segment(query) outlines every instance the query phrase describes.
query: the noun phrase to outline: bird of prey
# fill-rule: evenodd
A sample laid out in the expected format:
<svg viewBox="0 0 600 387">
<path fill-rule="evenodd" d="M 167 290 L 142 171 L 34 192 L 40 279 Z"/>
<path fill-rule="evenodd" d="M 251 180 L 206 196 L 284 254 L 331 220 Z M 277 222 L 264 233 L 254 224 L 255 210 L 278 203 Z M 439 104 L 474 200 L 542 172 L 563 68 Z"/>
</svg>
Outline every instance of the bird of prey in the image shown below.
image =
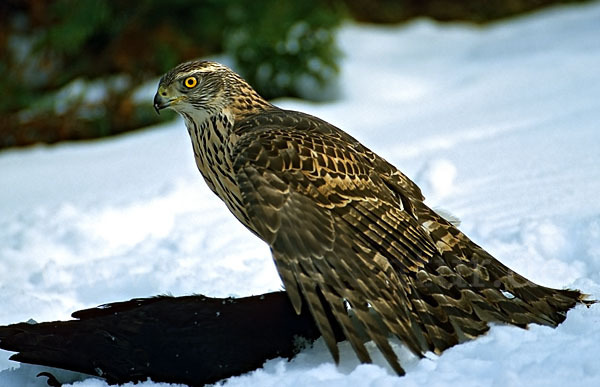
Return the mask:
<svg viewBox="0 0 600 387">
<path fill-rule="evenodd" d="M 589 303 L 581 292 L 567 289 L 559 290 L 537 285 L 508 268 L 472 241 L 453 224 L 427 206 L 420 190 L 407 176 L 344 131 L 325 121 L 305 113 L 280 109 L 264 99 L 240 76 L 224 65 L 210 61 L 192 61 L 178 65 L 161 78 L 154 101 L 156 111 L 170 107 L 182 116 L 190 136 L 197 166 L 209 187 L 247 228 L 269 245 L 279 274 L 296 313 L 306 303 L 334 359 L 340 360 L 332 324 L 326 315 L 332 313 L 362 363 L 371 361 L 362 336 L 372 340 L 395 371 L 401 375 L 405 373 L 387 339 L 394 334 L 418 357 L 430 351 L 439 354 L 446 348 L 487 332 L 490 322 L 501 322 L 523 327 L 533 323 L 555 327 L 565 319 L 567 311 L 579 303 Z"/>
</svg>

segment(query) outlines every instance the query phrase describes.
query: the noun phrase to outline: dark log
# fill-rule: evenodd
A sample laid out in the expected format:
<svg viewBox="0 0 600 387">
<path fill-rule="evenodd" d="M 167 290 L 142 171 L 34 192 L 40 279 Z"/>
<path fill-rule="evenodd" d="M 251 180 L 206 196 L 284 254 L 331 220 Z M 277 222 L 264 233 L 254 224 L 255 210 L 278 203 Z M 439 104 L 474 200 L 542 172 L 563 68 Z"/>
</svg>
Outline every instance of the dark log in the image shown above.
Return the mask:
<svg viewBox="0 0 600 387">
<path fill-rule="evenodd" d="M 75 320 L 32 324 L 22 323 L 0 327 L 0 348 L 15 352 L 11 359 L 19 362 L 49 366 L 99 376 L 111 384 L 141 381 L 149 378 L 157 382 L 181 383 L 193 386 L 202 385 L 260 368 L 267 360 L 279 357 L 292 358 L 298 351 L 301 343 L 313 343 L 320 335 L 309 312 L 305 310 L 297 316 L 284 292 L 275 292 L 262 295 L 236 299 L 211 298 L 199 295 L 180 297 L 163 296 L 113 303 L 72 313 Z M 338 340 L 344 338 L 336 324 Z"/>
</svg>

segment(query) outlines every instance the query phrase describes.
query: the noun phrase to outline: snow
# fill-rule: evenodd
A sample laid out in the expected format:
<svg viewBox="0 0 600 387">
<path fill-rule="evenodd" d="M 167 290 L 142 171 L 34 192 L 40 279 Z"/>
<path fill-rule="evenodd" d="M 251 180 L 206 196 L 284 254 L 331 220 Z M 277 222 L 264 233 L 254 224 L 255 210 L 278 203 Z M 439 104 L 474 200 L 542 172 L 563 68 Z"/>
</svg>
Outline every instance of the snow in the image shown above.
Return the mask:
<svg viewBox="0 0 600 387">
<path fill-rule="evenodd" d="M 338 35 L 345 55 L 339 84 L 341 98 L 335 102 L 316 104 L 294 100 L 275 101 L 282 107 L 305 111 L 340 126 L 408 174 L 422 187 L 430 205 L 448 210 L 462 219 L 461 230 L 509 266 L 537 282 L 548 286 L 578 288 L 600 299 L 600 22 L 600 3 L 560 8 L 482 27 L 459 24 L 440 24 L 422 20 L 393 28 L 347 24 Z M 2 151 L 0 160 L 0 325 L 33 319 L 40 321 L 67 319 L 72 311 L 108 302 L 167 293 L 175 295 L 198 293 L 214 296 L 244 296 L 282 288 L 267 247 L 242 227 L 205 185 L 194 165 L 189 139 L 181 121 L 106 140 Z M 225 381 L 224 386 L 345 386 L 349 385 L 412 386 L 599 385 L 600 306 L 576 307 L 556 330 L 536 325 L 527 330 L 495 325 L 486 336 L 419 361 L 397 341 L 392 341 L 408 374 L 398 379 L 372 344 L 373 365 L 360 365 L 347 342 L 341 344 L 341 363 L 335 366 L 321 339 L 290 362 L 280 359 L 269 360 L 262 369 Z M 0 386 L 44 386 L 45 378 L 34 378 L 41 368 L 8 361 L 9 352 L 0 352 Z M 57 374 L 78 387 L 105 387 L 105 382 L 64 372 Z M 166 386 L 148 381 L 139 386 Z"/>
</svg>

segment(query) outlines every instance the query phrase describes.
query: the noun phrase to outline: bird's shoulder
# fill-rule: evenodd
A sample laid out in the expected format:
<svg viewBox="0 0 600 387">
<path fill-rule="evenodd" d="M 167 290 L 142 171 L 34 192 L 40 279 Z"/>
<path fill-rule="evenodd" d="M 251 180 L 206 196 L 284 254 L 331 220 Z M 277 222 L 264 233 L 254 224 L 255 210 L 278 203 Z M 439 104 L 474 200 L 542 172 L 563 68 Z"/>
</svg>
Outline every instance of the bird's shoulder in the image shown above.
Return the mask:
<svg viewBox="0 0 600 387">
<path fill-rule="evenodd" d="M 358 141 L 347 133 L 324 120 L 303 112 L 274 108 L 247 117 L 236 123 L 233 129 L 233 133 L 236 137 L 245 140 L 240 146 L 241 150 L 254 139 L 265 145 L 272 141 L 284 139 L 305 147 L 314 147 L 316 152 L 321 150 L 320 144 L 324 144 L 330 147 L 345 148 L 351 148 L 366 156 L 371 156 L 371 152 Z"/>
<path fill-rule="evenodd" d="M 278 170 L 291 169 L 298 169 L 318 175 L 327 175 L 339 178 L 346 176 L 375 176 L 393 192 L 418 201 L 424 200 L 419 187 L 402 172 L 343 130 L 324 120 L 303 112 L 275 108 L 250 116 L 235 124 L 232 132 L 237 139 L 233 153 L 238 165 L 249 161 L 271 166 Z"/>
</svg>

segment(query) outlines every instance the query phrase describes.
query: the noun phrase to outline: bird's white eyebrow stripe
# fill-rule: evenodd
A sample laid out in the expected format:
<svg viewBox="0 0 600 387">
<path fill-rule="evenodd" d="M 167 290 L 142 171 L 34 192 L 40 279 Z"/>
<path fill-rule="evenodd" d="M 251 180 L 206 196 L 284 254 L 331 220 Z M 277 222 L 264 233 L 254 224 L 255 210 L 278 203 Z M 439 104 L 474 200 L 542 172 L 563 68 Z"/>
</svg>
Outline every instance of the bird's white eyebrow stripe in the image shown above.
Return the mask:
<svg viewBox="0 0 600 387">
<path fill-rule="evenodd" d="M 176 78 L 179 78 L 189 76 L 196 74 L 200 74 L 212 72 L 223 68 L 219 66 L 215 66 L 211 65 L 212 66 L 200 68 L 178 73 Z"/>
<path fill-rule="evenodd" d="M 182 72 L 177 74 L 175 78 L 176 79 L 187 78 L 185 77 L 191 76 L 197 74 L 203 73 L 202 71 L 198 70 L 190 70 L 192 71 Z"/>
</svg>

